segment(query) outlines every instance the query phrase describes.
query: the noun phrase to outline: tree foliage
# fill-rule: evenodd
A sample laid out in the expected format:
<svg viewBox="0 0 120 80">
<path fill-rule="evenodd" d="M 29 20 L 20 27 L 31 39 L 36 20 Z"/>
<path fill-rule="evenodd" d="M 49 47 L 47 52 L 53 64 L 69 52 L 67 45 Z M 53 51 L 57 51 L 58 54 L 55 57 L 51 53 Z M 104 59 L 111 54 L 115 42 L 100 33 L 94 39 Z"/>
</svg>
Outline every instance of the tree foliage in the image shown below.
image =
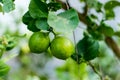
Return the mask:
<svg viewBox="0 0 120 80">
<path fill-rule="evenodd" d="M 115 36 L 119 37 L 120 35 L 120 31 L 116 31 L 110 26 L 105 21 L 114 20 L 115 16 L 114 8 L 115 10 L 115 8 L 120 6 L 120 2 L 116 0 L 116 1 L 109 0 L 104 4 L 97 0 L 79 0 L 80 3 L 85 3 L 85 5 L 83 9 L 84 12 L 82 13 L 79 12 L 79 10 L 73 8 L 69 3 L 69 1 L 64 2 L 57 0 L 31 0 L 28 9 L 25 14 L 24 14 L 22 18 L 22 22 L 27 26 L 27 29 L 34 33 L 37 32 L 43 31 L 44 32 L 52 33 L 54 36 L 54 38 L 57 38 L 55 37 L 60 35 L 64 36 L 66 34 L 72 33 L 74 34 L 75 29 L 79 28 L 80 25 L 79 24 L 80 22 L 84 23 L 87 27 L 87 29 L 85 29 L 83 35 L 85 36 L 80 40 L 79 40 L 77 44 L 75 40 L 74 41 L 75 51 L 76 52 L 71 55 L 71 59 L 72 59 L 79 64 L 83 63 L 81 62 L 86 62 L 86 64 L 88 64 L 93 68 L 94 72 L 98 74 L 100 77 L 101 79 L 101 75 L 95 70 L 93 65 L 89 64 L 91 61 L 98 57 L 101 57 L 100 50 L 100 41 L 105 41 L 108 46 L 112 48 L 111 49 L 119 59 L 120 57 L 120 51 L 114 40 L 111 38 Z M 7 43 L 3 43 L 5 42 L 3 38 L 2 39 L 0 38 L 0 54 L 2 57 L 4 51 L 10 50 L 15 47 L 16 42 L 13 41 L 14 38 L 12 37 L 11 39 L 8 35 L 7 37 L 5 37 Z M 15 5 L 13 0 L 0 0 L 0 12 L 7 13 L 15 9 Z M 98 15 L 97 17 L 94 13 L 90 13 L 90 12 L 93 8 L 97 14 L 98 13 L 102 14 L 102 18 L 101 20 L 97 19 L 100 17 Z M 59 12 L 57 11 L 62 10 L 64 11 Z M 0 76 L 2 73 L 3 72 L 0 72 Z M 75 37 L 77 35 L 74 35 L 74 39 Z M 1 66 L 3 64 L 0 64 L 0 68 Z M 51 44 L 50 42 L 49 45 Z M 114 44 L 116 45 L 111 45 Z"/>
</svg>

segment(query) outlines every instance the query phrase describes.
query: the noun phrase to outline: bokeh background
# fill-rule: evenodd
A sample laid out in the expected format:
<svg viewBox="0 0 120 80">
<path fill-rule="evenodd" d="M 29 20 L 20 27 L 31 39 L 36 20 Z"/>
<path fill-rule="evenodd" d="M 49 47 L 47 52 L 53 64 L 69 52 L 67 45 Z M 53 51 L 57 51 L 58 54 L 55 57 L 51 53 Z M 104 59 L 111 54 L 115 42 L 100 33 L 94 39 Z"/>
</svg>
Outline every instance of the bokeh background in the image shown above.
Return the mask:
<svg viewBox="0 0 120 80">
<path fill-rule="evenodd" d="M 65 61 L 63 60 L 58 59 L 54 57 L 48 52 L 46 52 L 42 54 L 34 54 L 29 51 L 28 44 L 28 40 L 32 32 L 28 31 L 26 25 L 25 26 L 22 22 L 22 17 L 24 14 L 28 9 L 29 4 L 30 0 L 15 0 L 15 10 L 9 13 L 0 13 L 0 36 L 7 34 L 12 34 L 21 35 L 27 35 L 20 38 L 19 39 L 17 44 L 15 48 L 9 51 L 5 52 L 4 56 L 3 54 L 3 59 L 5 59 L 8 61 L 6 62 L 10 67 L 11 65 L 11 69 L 9 73 L 5 76 L 3 80 L 100 80 L 99 76 L 94 72 L 90 66 L 85 63 L 79 64 L 78 64 L 73 60 L 70 58 Z M 120 62 L 113 53 L 106 45 L 105 42 L 101 41 L 102 42 L 99 42 L 101 46 L 100 49 L 102 51 L 101 53 L 101 57 L 94 59 L 96 60 L 91 61 L 96 64 L 97 67 L 99 65 L 101 71 L 106 78 L 106 80 L 120 80 Z M 116 16 L 114 19 L 114 20 L 107 21 L 105 22 L 112 26 L 113 27 L 115 31 L 120 30 L 119 24 L 118 26 L 117 23 L 120 23 L 120 7 L 118 7 L 114 9 L 114 11 Z M 83 32 L 86 28 L 86 26 L 82 23 L 80 23 L 79 28 L 78 27 L 75 31 L 76 38 L 76 42 L 83 38 Z M 82 12 L 82 7 L 84 7 L 84 3 L 80 3 L 80 5 L 78 0 L 71 0 L 70 2 L 72 6 Z M 95 10 L 91 10 L 90 13 L 93 13 L 98 16 L 99 20 L 103 19 L 102 18 L 102 15 L 95 12 Z M 118 42 L 116 43 L 120 44 L 120 39 L 115 37 L 112 37 Z M 73 42 L 73 36 L 74 35 L 70 34 L 68 36 Z M 109 0 L 98 0 L 103 3 L 103 4 Z"/>
</svg>

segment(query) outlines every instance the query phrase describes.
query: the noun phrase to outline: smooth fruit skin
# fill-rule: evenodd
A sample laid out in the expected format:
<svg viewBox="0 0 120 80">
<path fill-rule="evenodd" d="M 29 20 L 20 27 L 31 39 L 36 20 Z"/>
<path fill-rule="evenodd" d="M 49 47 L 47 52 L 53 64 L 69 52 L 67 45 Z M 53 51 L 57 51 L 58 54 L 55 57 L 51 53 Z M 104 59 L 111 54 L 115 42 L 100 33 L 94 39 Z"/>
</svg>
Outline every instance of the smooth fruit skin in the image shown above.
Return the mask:
<svg viewBox="0 0 120 80">
<path fill-rule="evenodd" d="M 38 32 L 34 32 L 36 33 L 32 33 L 34 34 L 30 37 L 29 42 L 29 47 L 31 51 L 31 52 L 35 53 L 39 53 L 37 54 L 44 52 L 48 49 L 50 41 L 50 39 L 48 35 L 48 33 Z"/>
<path fill-rule="evenodd" d="M 65 60 L 66 59 L 72 55 L 75 51 L 74 45 L 73 44 L 69 39 L 65 37 L 60 36 L 58 37 L 57 37 L 54 39 L 53 40 L 51 43 L 50 48 L 53 55 L 54 56 L 57 58 Z"/>
</svg>

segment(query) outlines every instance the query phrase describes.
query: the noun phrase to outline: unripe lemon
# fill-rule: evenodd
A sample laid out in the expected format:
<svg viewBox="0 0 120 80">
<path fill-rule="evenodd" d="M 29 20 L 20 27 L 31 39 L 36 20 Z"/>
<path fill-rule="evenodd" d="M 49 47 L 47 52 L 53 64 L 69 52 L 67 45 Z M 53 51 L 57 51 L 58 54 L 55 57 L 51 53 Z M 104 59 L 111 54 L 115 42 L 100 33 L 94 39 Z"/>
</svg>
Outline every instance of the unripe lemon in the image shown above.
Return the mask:
<svg viewBox="0 0 120 80">
<path fill-rule="evenodd" d="M 36 32 L 34 33 L 33 33 L 29 40 L 29 47 L 31 51 L 31 52 L 36 53 L 41 53 L 47 50 L 49 46 L 50 41 L 50 37 L 49 39 L 48 33 L 40 32 Z"/>
<path fill-rule="evenodd" d="M 59 36 L 54 39 L 53 40 L 51 43 L 50 47 L 51 51 L 51 52 L 53 55 L 54 56 L 57 58 L 65 60 L 66 59 L 72 55 L 75 51 L 73 43 L 67 38 L 65 37 Z"/>
</svg>

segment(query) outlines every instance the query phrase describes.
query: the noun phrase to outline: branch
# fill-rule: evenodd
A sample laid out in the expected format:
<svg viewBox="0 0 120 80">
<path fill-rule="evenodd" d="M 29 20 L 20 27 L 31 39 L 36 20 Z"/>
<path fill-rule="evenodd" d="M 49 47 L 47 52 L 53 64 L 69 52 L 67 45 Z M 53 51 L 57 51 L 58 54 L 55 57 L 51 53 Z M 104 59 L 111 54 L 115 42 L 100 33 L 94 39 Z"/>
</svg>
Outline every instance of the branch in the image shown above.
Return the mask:
<svg viewBox="0 0 120 80">
<path fill-rule="evenodd" d="M 66 3 L 65 3 L 60 0 L 56 0 L 57 2 L 61 3 L 63 9 L 66 10 L 67 10 L 67 8 Z"/>
<path fill-rule="evenodd" d="M 87 22 L 85 18 L 87 16 L 85 16 L 87 13 L 87 8 L 85 8 L 85 12 L 83 14 L 79 13 L 78 14 L 80 21 L 84 23 L 85 24 L 87 24 Z M 60 0 L 55 0 L 58 2 L 62 4 L 62 8 L 65 10 L 67 10 L 67 8 L 66 3 L 65 3 Z"/>
<path fill-rule="evenodd" d="M 107 45 L 111 48 L 117 57 L 120 58 L 120 49 L 115 41 L 110 37 L 106 37 L 105 41 Z"/>
<path fill-rule="evenodd" d="M 88 62 L 88 64 L 93 70 L 100 78 L 102 80 L 103 80 L 103 77 L 101 72 L 97 70 L 95 66 L 90 62 Z"/>
<path fill-rule="evenodd" d="M 84 12 L 84 13 L 82 14 L 85 18 L 88 12 L 88 7 L 87 3 L 85 3 Z"/>
<path fill-rule="evenodd" d="M 66 2 L 67 10 L 71 9 L 71 7 L 68 0 Z M 74 44 L 76 45 L 77 44 L 76 41 L 75 35 L 75 31 L 73 31 Z M 75 52 L 77 55 L 78 51 L 77 48 L 75 46 Z M 79 56 L 77 56 L 77 63 L 79 63 Z"/>
<path fill-rule="evenodd" d="M 105 40 L 106 43 L 112 50 L 117 57 L 120 58 L 120 49 L 115 41 L 110 37 L 106 37 Z M 87 4 L 84 9 L 84 13 L 83 14 L 78 12 L 78 14 L 80 21 L 87 25 L 89 25 L 87 21 L 86 20 L 87 10 L 88 12 Z M 67 7 L 65 3 L 60 0 L 55 0 L 58 2 L 62 4 L 62 8 L 66 10 L 67 10 Z"/>
</svg>

